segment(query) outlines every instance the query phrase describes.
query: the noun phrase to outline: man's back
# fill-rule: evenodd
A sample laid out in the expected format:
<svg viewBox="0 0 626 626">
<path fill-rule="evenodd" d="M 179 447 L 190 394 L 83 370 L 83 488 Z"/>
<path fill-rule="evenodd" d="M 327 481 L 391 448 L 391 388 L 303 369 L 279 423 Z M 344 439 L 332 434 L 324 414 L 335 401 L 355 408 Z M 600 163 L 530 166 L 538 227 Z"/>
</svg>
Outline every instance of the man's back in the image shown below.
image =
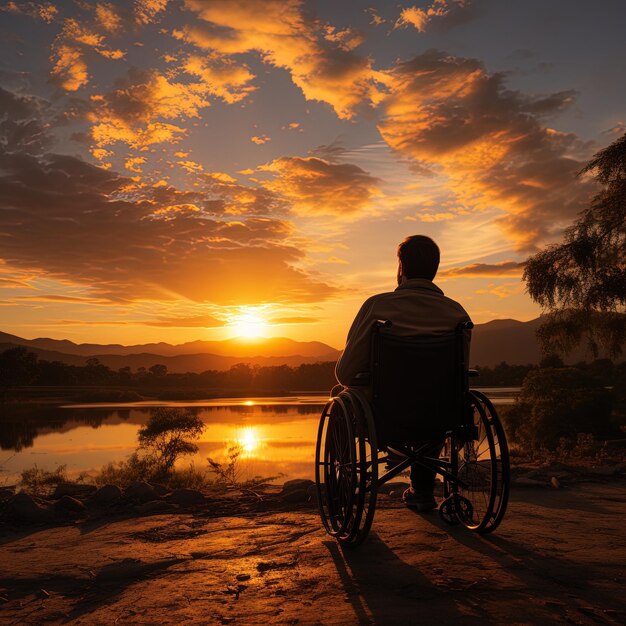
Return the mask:
<svg viewBox="0 0 626 626">
<path fill-rule="evenodd" d="M 369 370 L 371 331 L 376 320 L 383 319 L 392 321 L 392 333 L 401 336 L 440 334 L 453 331 L 460 322 L 469 321 L 469 316 L 460 304 L 449 298 L 430 280 L 419 278 L 413 278 L 404 281 L 395 291 L 379 294 L 370 298 L 364 303 L 356 317 L 349 332 L 345 349 L 336 366 L 336 378 L 344 385 L 349 385 L 357 374 Z"/>
</svg>

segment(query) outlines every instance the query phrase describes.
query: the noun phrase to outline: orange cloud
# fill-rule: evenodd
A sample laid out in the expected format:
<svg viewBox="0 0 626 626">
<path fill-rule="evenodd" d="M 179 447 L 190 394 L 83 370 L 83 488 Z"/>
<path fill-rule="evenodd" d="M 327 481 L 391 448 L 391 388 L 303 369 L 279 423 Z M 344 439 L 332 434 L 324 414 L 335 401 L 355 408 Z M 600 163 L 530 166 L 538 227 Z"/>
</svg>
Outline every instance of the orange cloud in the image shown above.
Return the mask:
<svg viewBox="0 0 626 626">
<path fill-rule="evenodd" d="M 584 207 L 588 199 L 589 185 L 575 178 L 583 164 L 573 155 L 585 148 L 577 137 L 556 132 L 542 124 L 542 116 L 561 109 L 572 101 L 571 91 L 540 99 L 527 97 L 520 93 L 504 89 L 502 74 L 488 74 L 480 61 L 450 56 L 431 50 L 407 62 L 399 64 L 387 73 L 388 94 L 383 105 L 383 115 L 378 127 L 382 136 L 391 147 L 421 163 L 440 166 L 461 204 L 474 209 L 497 208 L 504 212 L 498 223 L 521 250 L 528 250 L 557 233 Z"/>
<path fill-rule="evenodd" d="M 136 20 L 142 24 L 148 24 L 153 23 L 159 20 L 162 13 L 167 6 L 169 0 L 135 0 L 134 5 Z"/>
<path fill-rule="evenodd" d="M 189 43 L 227 55 L 236 55 L 257 51 L 265 62 L 289 70 L 294 84 L 301 89 L 306 98 L 329 103 L 341 118 L 351 118 L 357 105 L 377 101 L 379 96 L 376 84 L 376 76 L 369 58 L 356 55 L 352 49 L 362 41 L 359 35 L 349 29 L 339 31 L 311 15 L 301 0 L 215 0 L 209 3 L 201 0 L 185 0 L 185 6 L 198 14 L 206 24 L 191 25 L 174 31 L 174 36 Z"/>
<path fill-rule="evenodd" d="M 251 136 L 250 141 L 258 145 L 262 145 L 270 141 L 271 141 L 271 139 L 265 135 L 261 135 L 263 136 Z"/>
<path fill-rule="evenodd" d="M 186 83 L 172 81 L 156 70 L 144 71 L 132 70 L 126 79 L 118 82 L 114 90 L 106 94 L 92 97 L 94 107 L 87 117 L 92 122 L 91 137 L 99 148 L 119 141 L 135 148 L 142 148 L 155 143 L 176 142 L 186 132 L 184 128 L 161 120 L 173 120 L 183 117 L 198 117 L 200 109 L 209 105 L 205 87 L 202 83 Z"/>
<path fill-rule="evenodd" d="M 523 272 L 524 263 L 512 261 L 504 261 L 491 264 L 481 263 L 477 263 L 461 267 L 455 267 L 441 270 L 437 273 L 438 278 L 481 277 L 521 276 Z"/>
<path fill-rule="evenodd" d="M 425 32 L 433 27 L 437 27 L 443 29 L 464 22 L 473 17 L 474 11 L 468 11 L 472 5 L 471 0 L 432 0 L 431 4 L 425 8 L 419 8 L 415 6 L 404 8 L 401 12 L 399 19 L 396 23 L 396 27 L 411 25 L 416 28 L 419 32 Z"/>
<path fill-rule="evenodd" d="M 113 301 L 160 300 L 182 300 L 223 305 L 238 305 L 319 301 L 334 295 L 338 289 L 303 269 L 306 259 L 301 240 L 294 244 L 294 227 L 290 222 L 266 216 L 271 207 L 272 194 L 262 188 L 255 192 L 239 186 L 222 173 L 206 177 L 206 191 L 183 192 L 165 184 L 139 185 L 115 172 L 96 167 L 76 157 L 42 153 L 42 125 L 35 120 L 37 99 L 22 97 L 0 90 L 0 100 L 6 103 L 14 124 L 24 122 L 19 141 L 13 141 L 14 126 L 0 123 L 0 144 L 14 149 L 0 153 L 0 187 L 2 191 L 0 230 L 4 235 L 0 256 L 2 278 L 15 269 L 17 277 L 29 272 L 58 281 L 89 288 L 91 297 Z M 219 192 L 231 198 L 247 192 L 250 196 L 247 207 L 254 207 L 255 214 L 229 218 Z M 67 302 L 67 297 L 49 298 L 54 301 Z"/>
<path fill-rule="evenodd" d="M 59 45 L 54 50 L 51 60 L 54 64 L 51 73 L 51 77 L 54 82 L 67 91 L 75 91 L 88 83 L 88 77 L 87 66 L 82 57 L 81 53 L 77 48 L 67 45 Z"/>
<path fill-rule="evenodd" d="M 241 101 L 256 88 L 248 84 L 255 77 L 247 67 L 217 54 L 202 55 L 189 55 L 181 68 L 189 74 L 198 77 L 205 84 L 207 93 L 222 99 L 226 103 L 231 104 Z"/>
<path fill-rule="evenodd" d="M 335 163 L 315 157 L 283 157 L 257 169 L 262 172 L 269 172 L 275 176 L 272 180 L 261 182 L 265 188 L 277 194 L 289 202 L 293 211 L 297 213 L 317 215 L 328 214 L 337 215 L 354 213 L 364 208 L 379 191 L 380 181 L 356 165 L 344 163 Z"/>
<path fill-rule="evenodd" d="M 213 328 L 225 326 L 226 322 L 223 321 L 208 315 L 197 315 L 199 316 L 183 317 L 165 317 L 154 320 L 141 322 L 144 324 L 149 326 L 166 327 L 192 327 Z"/>
<path fill-rule="evenodd" d="M 56 18 L 59 12 L 58 8 L 53 4 L 49 2 L 23 2 L 9 1 L 2 7 L 0 7 L 0 11 L 5 11 L 13 13 L 21 13 L 33 18 L 42 20 L 47 23 L 52 23 Z"/>
</svg>

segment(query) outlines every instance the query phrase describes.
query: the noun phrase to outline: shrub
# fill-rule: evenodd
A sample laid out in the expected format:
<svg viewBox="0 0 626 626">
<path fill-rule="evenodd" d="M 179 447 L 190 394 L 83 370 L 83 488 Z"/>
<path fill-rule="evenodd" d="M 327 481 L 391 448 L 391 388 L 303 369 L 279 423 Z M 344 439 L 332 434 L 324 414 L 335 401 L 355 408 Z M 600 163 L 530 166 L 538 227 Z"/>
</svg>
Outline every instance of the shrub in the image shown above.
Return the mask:
<svg viewBox="0 0 626 626">
<path fill-rule="evenodd" d="M 194 443 L 200 436 L 206 427 L 199 417 L 190 411 L 185 411 L 175 408 L 159 408 L 151 416 L 146 424 L 138 431 L 139 451 L 143 452 L 142 460 L 151 471 L 153 479 L 162 479 L 171 473 L 177 460 L 182 456 L 193 454 L 198 451 L 198 446 Z"/>
<path fill-rule="evenodd" d="M 41 496 L 46 496 L 60 483 L 68 482 L 68 478 L 66 472 L 66 465 L 59 465 L 56 469 L 51 471 L 42 469 L 36 465 L 31 468 L 22 471 L 20 484 L 31 494 Z"/>
<path fill-rule="evenodd" d="M 575 439 L 579 433 L 587 433 L 597 437 L 608 436 L 613 433 L 610 418 L 612 403 L 611 393 L 583 371 L 575 368 L 551 368 L 532 370 L 524 380 L 519 398 L 506 417 L 507 432 L 512 441 L 532 449 L 546 448 L 554 451 L 563 439 Z"/>
</svg>

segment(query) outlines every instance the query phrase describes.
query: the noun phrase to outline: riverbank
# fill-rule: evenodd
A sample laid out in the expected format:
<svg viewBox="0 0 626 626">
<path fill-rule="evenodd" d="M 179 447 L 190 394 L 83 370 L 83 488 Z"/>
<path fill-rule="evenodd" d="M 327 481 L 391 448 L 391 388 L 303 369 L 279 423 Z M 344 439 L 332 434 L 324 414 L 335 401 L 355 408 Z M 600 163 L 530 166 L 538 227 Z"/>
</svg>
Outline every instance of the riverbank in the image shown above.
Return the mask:
<svg viewBox="0 0 626 626">
<path fill-rule="evenodd" d="M 532 624 L 623 624 L 626 620 L 623 592 L 626 542 L 621 522 L 626 511 L 626 481 L 584 483 L 561 489 L 536 488 L 514 489 L 506 520 L 493 536 L 478 536 L 458 527 L 447 527 L 436 514 L 415 515 L 391 496 L 381 496 L 371 537 L 359 550 L 343 552 L 323 530 L 312 504 L 275 504 L 269 507 L 226 511 L 217 514 L 208 509 L 129 518 L 106 518 L 52 528 L 5 529 L 0 535 L 0 604 L 6 624 L 157 624 L 331 624 L 474 624 L 483 623 Z"/>
</svg>

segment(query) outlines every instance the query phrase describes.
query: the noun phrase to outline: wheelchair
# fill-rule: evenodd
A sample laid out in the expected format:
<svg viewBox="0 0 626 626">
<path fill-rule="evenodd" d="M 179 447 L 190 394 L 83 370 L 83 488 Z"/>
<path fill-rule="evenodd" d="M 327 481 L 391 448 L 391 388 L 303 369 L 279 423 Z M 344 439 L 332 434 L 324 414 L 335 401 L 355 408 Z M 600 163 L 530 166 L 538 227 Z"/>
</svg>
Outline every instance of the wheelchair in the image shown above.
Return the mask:
<svg viewBox="0 0 626 626">
<path fill-rule="evenodd" d="M 315 475 L 320 516 L 325 530 L 342 545 L 357 547 L 367 536 L 374 518 L 379 487 L 415 464 L 437 473 L 442 478 L 444 499 L 439 506 L 439 515 L 448 525 L 462 524 L 471 531 L 488 533 L 496 529 L 505 515 L 509 493 L 510 466 L 506 436 L 494 406 L 483 393 L 469 388 L 469 377 L 479 375 L 466 366 L 466 343 L 473 324 L 469 322 L 461 323 L 452 334 L 406 337 L 393 336 L 390 321 L 380 320 L 373 325 L 370 376 L 366 386 L 349 386 L 328 401 L 321 414 L 316 445 Z"/>
</svg>

